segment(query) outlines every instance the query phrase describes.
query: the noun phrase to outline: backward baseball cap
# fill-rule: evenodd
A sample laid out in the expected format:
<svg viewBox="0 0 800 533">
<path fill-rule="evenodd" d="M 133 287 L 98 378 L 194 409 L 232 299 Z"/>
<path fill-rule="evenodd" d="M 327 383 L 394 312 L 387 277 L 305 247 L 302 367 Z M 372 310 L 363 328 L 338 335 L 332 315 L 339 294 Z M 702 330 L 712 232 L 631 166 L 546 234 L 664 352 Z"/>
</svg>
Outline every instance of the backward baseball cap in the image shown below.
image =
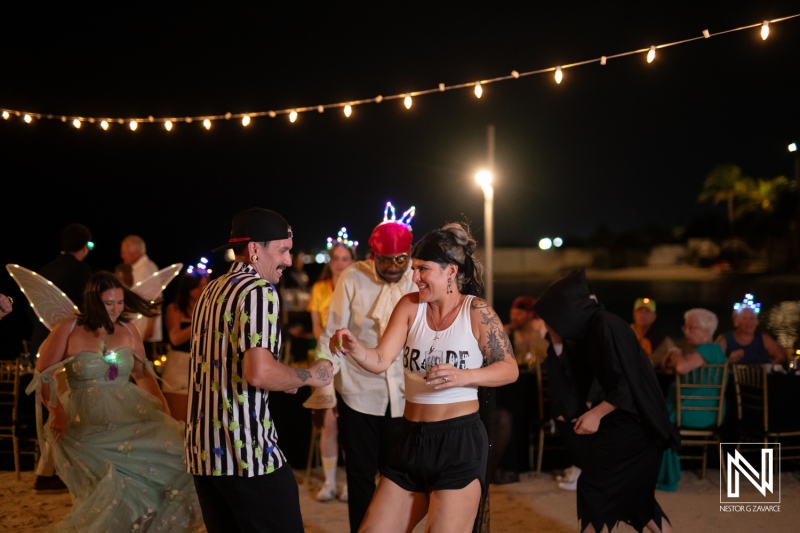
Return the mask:
<svg viewBox="0 0 800 533">
<path fill-rule="evenodd" d="M 236 213 L 232 218 L 230 238 L 227 243 L 211 250 L 215 252 L 229 249 L 248 242 L 266 242 L 291 238 L 293 235 L 290 224 L 279 214 L 268 209 L 254 207 Z"/>
</svg>

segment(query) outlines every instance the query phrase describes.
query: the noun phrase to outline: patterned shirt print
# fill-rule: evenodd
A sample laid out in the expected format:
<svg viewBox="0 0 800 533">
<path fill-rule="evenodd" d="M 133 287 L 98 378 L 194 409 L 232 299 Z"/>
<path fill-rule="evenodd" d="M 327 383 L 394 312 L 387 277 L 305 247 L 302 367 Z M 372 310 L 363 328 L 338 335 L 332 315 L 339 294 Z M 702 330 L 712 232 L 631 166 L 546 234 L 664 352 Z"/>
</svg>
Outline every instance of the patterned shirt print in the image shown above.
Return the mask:
<svg viewBox="0 0 800 533">
<path fill-rule="evenodd" d="M 284 464 L 285 458 L 277 445 L 278 436 L 269 410 L 268 391 L 248 384 L 243 375 L 243 359 L 245 351 L 253 347 L 269 349 L 277 361 L 279 356 L 281 340 L 278 293 L 274 286 L 259 276 L 253 267 L 244 263 L 234 262 L 228 272 L 208 284 L 196 304 L 192 319 L 191 353 L 186 443 L 187 470 L 195 475 L 230 475 L 244 477 L 269 474 Z"/>
</svg>

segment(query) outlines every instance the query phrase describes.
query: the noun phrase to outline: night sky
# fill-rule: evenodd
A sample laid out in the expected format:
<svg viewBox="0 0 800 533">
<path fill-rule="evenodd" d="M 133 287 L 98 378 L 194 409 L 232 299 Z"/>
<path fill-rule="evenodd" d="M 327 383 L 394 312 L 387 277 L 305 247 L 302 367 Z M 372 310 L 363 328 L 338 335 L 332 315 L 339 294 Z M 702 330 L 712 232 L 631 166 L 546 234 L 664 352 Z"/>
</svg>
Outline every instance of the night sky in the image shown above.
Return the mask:
<svg viewBox="0 0 800 533">
<path fill-rule="evenodd" d="M 280 211 L 295 228 L 295 248 L 317 249 L 344 224 L 362 244 L 382 217 L 384 204 L 391 200 L 400 212 L 415 204 L 414 230 L 417 237 L 449 221 L 468 220 L 480 242 L 483 238 L 483 196 L 473 177 L 487 159 L 487 126 L 496 128 L 495 242 L 497 246 L 533 245 L 542 237 L 586 238 L 602 223 L 617 232 L 651 223 L 684 224 L 711 206 L 696 204 L 703 180 L 716 164 L 733 163 L 755 179 L 793 174 L 793 157 L 786 145 L 800 139 L 800 17 L 772 24 L 769 39 L 761 40 L 758 27 L 661 49 L 651 65 L 643 53 L 564 70 L 564 81 L 557 86 L 551 72 L 483 85 L 483 97 L 477 100 L 471 87 L 416 97 L 409 111 L 397 100 L 356 106 L 348 120 L 340 109 L 303 113 L 293 125 L 286 116 L 255 118 L 247 129 L 236 120 L 214 122 L 209 132 L 198 123 L 178 123 L 170 134 L 160 124 L 141 124 L 136 132 L 114 123 L 107 132 L 87 122 L 78 130 L 58 120 L 0 120 L 3 184 L 2 263 L 17 263 L 35 270 L 58 253 L 60 227 L 77 220 L 91 227 L 97 247 L 87 260 L 96 270 L 119 263 L 119 242 L 127 233 L 141 234 L 158 265 L 193 262 L 227 239 L 232 213 L 255 205 Z M 554 2 L 547 8 L 532 2 L 524 11 L 495 2 L 470 7 L 463 3 L 325 3 L 323 7 L 220 7 L 211 2 L 112 3 L 92 11 L 29 5 L 25 14 L 4 6 L 0 46 L 0 108 L 83 117 L 181 117 L 278 110 L 337 103 L 469 83 L 608 56 L 731 29 L 800 13 L 800 2 Z M 10 277 L 0 277 L 0 291 L 16 290 Z"/>
</svg>

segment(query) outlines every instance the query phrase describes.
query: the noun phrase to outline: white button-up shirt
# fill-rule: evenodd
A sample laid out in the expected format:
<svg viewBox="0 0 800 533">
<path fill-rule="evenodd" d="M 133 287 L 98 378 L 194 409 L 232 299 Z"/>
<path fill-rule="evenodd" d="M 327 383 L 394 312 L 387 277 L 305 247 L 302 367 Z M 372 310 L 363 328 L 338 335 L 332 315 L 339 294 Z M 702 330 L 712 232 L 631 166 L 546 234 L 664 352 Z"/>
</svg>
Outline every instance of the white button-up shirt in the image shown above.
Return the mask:
<svg viewBox="0 0 800 533">
<path fill-rule="evenodd" d="M 418 290 L 416 284 L 411 281 L 413 271 L 409 268 L 398 283 L 388 283 L 377 274 L 373 260 L 355 262 L 340 275 L 332 297 L 325 330 L 320 337 L 320 350 L 330 358 L 328 343 L 337 329 L 347 327 L 363 347 L 375 347 L 387 324 L 392 311 L 402 296 Z M 374 374 L 363 369 L 349 357 L 331 357 L 335 369 L 334 386 L 346 404 L 354 410 L 368 415 L 383 416 L 388 406 L 391 402 L 391 416 L 395 418 L 403 416 L 405 402 L 402 360 L 399 356 L 385 373 Z"/>
<path fill-rule="evenodd" d="M 159 270 L 155 263 L 144 253 L 136 262 L 131 265 L 132 271 L 132 280 L 134 285 L 149 278 Z M 161 342 L 163 338 L 162 329 L 162 316 L 159 314 L 153 318 L 153 333 L 151 337 L 146 339 L 141 339 L 144 341 L 157 342 Z M 147 325 L 148 317 L 143 317 L 133 321 L 140 333 L 144 333 Z M 157 297 L 162 297 L 163 295 L 160 291 Z"/>
</svg>

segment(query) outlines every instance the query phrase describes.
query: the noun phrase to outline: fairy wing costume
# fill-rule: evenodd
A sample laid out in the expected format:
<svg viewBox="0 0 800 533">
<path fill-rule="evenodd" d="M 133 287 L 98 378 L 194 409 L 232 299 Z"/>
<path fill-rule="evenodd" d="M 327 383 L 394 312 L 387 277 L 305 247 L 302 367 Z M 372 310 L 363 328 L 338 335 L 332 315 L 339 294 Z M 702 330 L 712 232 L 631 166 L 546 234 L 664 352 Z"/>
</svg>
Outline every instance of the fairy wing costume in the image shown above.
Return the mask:
<svg viewBox="0 0 800 533">
<path fill-rule="evenodd" d="M 59 531 L 186 531 L 200 526 L 202 518 L 191 475 L 186 472 L 184 461 L 183 424 L 163 413 L 161 401 L 129 380 L 137 357 L 130 348 L 110 346 L 101 352 L 79 352 L 36 374 L 27 392 L 36 391 L 40 440 L 50 442 L 57 472 L 75 498 L 71 511 L 58 526 Z M 60 320 L 75 319 L 73 303 L 48 280 L 16 265 L 8 265 L 8 269 L 23 291 L 42 322 L 51 328 Z M 67 419 L 67 430 L 58 443 L 49 427 L 43 427 L 41 420 L 41 384 L 50 383 L 50 405 L 57 405 L 54 373 L 65 368 L 69 390 L 60 397 Z M 168 268 L 136 288 L 136 293 L 152 299 L 183 266 L 178 264 Z M 123 323 L 118 326 L 130 334 L 130 325 Z"/>
</svg>

